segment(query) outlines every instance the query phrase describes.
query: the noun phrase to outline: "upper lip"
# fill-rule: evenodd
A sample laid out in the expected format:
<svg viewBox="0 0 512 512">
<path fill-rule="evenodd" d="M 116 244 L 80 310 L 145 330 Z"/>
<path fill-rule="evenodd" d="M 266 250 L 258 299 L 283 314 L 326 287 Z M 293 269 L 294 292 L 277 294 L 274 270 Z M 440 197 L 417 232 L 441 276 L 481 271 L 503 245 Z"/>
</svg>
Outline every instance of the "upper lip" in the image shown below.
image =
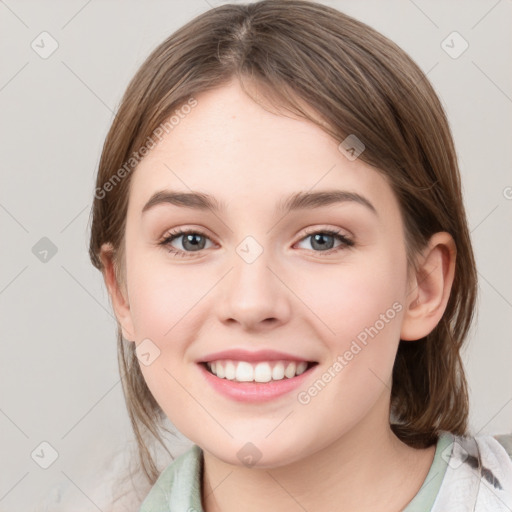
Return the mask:
<svg viewBox="0 0 512 512">
<path fill-rule="evenodd" d="M 313 360 L 309 360 L 302 357 L 282 352 L 271 350 L 266 350 L 250 351 L 242 349 L 232 349 L 213 353 L 205 356 L 197 361 L 203 363 L 221 360 L 232 360 L 252 362 L 271 361 L 280 360 L 303 362 L 310 362 Z"/>
</svg>

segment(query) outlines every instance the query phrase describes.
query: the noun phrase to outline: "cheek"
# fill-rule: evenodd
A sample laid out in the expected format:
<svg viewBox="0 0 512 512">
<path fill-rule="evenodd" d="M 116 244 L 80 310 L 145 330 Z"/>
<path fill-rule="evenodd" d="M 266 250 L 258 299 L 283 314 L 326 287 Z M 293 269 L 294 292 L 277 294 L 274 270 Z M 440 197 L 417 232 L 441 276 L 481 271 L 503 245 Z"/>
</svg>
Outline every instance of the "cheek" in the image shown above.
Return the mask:
<svg viewBox="0 0 512 512">
<path fill-rule="evenodd" d="M 210 287 L 209 282 L 200 272 L 184 272 L 179 265 L 166 265 L 166 255 L 159 255 L 148 257 L 134 255 L 129 268 L 128 278 L 130 299 L 130 307 L 136 333 L 139 339 L 148 338 L 158 340 L 170 338 L 176 339 L 175 332 L 182 324 L 190 322 L 190 312 L 193 316 L 194 305 L 198 305 L 201 298 Z"/>
<path fill-rule="evenodd" d="M 347 344 L 358 336 L 364 339 L 366 330 L 375 325 L 379 333 L 379 338 L 388 337 L 396 342 L 397 334 L 400 330 L 401 317 L 400 312 L 406 287 L 406 258 L 404 254 L 387 247 L 381 251 L 368 253 L 363 257 L 348 258 L 338 264 L 319 266 L 315 272 L 304 272 L 296 282 L 295 289 L 305 304 L 321 322 L 316 322 L 321 328 L 322 339 L 330 340 L 331 349 L 344 350 Z M 380 336 L 385 331 L 389 336 Z"/>
<path fill-rule="evenodd" d="M 130 294 L 131 300 L 130 307 L 138 342 L 149 338 L 156 347 L 152 349 L 159 355 L 148 365 L 139 363 L 145 381 L 155 399 L 178 429 L 183 428 L 186 432 L 189 428 L 187 421 L 182 425 L 182 412 L 190 408 L 190 396 L 187 390 L 191 385 L 183 371 L 187 360 L 187 348 L 198 335 L 197 330 L 202 322 L 197 316 L 201 310 L 201 299 L 211 286 L 206 276 L 193 272 L 183 272 L 178 265 L 166 265 L 165 256 L 155 257 L 142 255 L 132 258 L 131 273 L 128 277 L 131 287 Z"/>
<path fill-rule="evenodd" d="M 358 260 L 349 265 L 341 265 L 334 271 L 335 265 L 323 273 L 310 276 L 302 281 L 303 290 L 310 289 L 309 302 L 314 305 L 314 312 L 322 320 L 319 335 L 330 356 L 316 382 L 309 383 L 309 387 L 303 389 L 299 401 L 307 411 L 309 402 L 318 411 L 328 411 L 333 424 L 329 427 L 332 436 L 338 435 L 340 426 L 347 428 L 361 419 L 373 406 L 382 394 L 391 388 L 391 375 L 398 345 L 403 314 L 404 291 L 406 287 L 406 258 L 404 254 L 388 249 Z M 316 424 L 314 419 L 306 415 L 304 421 L 314 430 Z"/>
</svg>

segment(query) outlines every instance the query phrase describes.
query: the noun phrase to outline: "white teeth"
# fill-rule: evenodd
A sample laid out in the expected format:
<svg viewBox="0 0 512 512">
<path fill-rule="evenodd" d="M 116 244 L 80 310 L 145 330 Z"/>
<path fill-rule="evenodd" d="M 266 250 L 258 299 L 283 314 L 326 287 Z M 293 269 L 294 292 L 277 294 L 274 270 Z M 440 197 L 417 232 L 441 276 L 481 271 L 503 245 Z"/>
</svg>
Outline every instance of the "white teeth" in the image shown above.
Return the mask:
<svg viewBox="0 0 512 512">
<path fill-rule="evenodd" d="M 296 370 L 296 364 L 291 362 L 287 365 L 285 370 L 284 373 L 287 378 L 291 378 L 295 376 Z"/>
<path fill-rule="evenodd" d="M 301 362 L 297 365 L 296 374 L 297 375 L 303 374 L 307 367 L 307 363 L 305 362 Z"/>
<path fill-rule="evenodd" d="M 228 361 L 225 366 L 225 378 L 229 380 L 234 380 L 236 376 L 236 368 L 232 361 Z"/>
<path fill-rule="evenodd" d="M 257 364 L 254 371 L 254 380 L 257 382 L 269 382 L 272 378 L 272 371 L 270 367 L 269 363 L 263 362 Z"/>
<path fill-rule="evenodd" d="M 242 382 L 250 382 L 254 380 L 254 372 L 253 368 L 251 364 L 246 362 L 239 362 L 236 369 L 236 375 L 235 380 Z M 217 364 L 217 369 L 223 364 Z M 218 372 L 217 374 L 218 378 L 219 376 Z"/>
<path fill-rule="evenodd" d="M 265 383 L 273 380 L 276 381 L 294 377 L 300 375 L 306 371 L 308 364 L 304 361 L 298 363 L 289 361 L 278 361 L 251 363 L 243 361 L 219 360 L 220 361 L 208 362 L 207 366 L 211 372 L 218 377 L 241 382 L 254 382 Z"/>
<path fill-rule="evenodd" d="M 216 364 L 216 375 L 220 378 L 225 378 L 225 366 L 220 364 Z"/>
<path fill-rule="evenodd" d="M 280 362 L 276 364 L 272 370 L 272 379 L 275 380 L 282 380 L 284 377 L 284 364 Z"/>
</svg>

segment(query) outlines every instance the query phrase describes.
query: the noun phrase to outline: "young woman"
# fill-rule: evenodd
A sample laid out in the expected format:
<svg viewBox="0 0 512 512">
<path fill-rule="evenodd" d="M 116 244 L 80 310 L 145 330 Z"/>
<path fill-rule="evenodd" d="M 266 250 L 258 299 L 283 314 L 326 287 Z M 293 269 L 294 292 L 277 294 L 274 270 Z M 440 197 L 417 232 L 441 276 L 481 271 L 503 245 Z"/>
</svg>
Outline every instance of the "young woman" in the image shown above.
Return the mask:
<svg viewBox="0 0 512 512">
<path fill-rule="evenodd" d="M 512 510 L 512 467 L 509 437 L 470 436 L 467 429 L 468 397 L 460 351 L 471 323 L 476 297 L 476 270 L 464 209 L 455 150 L 442 106 L 424 74 L 399 47 L 366 25 L 324 5 L 298 0 L 266 0 L 246 5 L 226 5 L 206 12 L 175 32 L 151 54 L 130 83 L 104 145 L 97 178 L 90 247 L 91 261 L 102 271 L 119 325 L 118 346 L 126 402 L 139 445 L 141 465 L 153 486 L 140 511 L 380 511 Z M 162 420 L 166 418 L 195 445 L 159 474 L 146 445 L 148 434 L 161 441 Z"/>
</svg>

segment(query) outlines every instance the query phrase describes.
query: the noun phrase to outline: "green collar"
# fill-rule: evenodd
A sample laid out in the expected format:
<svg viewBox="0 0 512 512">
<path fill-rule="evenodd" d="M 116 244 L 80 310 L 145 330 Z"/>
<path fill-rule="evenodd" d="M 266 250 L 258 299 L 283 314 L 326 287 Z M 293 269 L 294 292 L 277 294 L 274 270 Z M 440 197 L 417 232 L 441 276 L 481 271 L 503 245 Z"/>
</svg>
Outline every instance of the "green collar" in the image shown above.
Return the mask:
<svg viewBox="0 0 512 512">
<path fill-rule="evenodd" d="M 190 449 L 181 455 L 165 468 L 153 486 L 142 504 L 139 512 L 185 512 L 190 511 L 203 512 L 201 500 L 203 457 L 202 451 L 197 445 L 193 445 Z M 433 462 L 422 486 L 416 495 L 402 512 L 423 512 L 430 511 L 440 488 L 446 469 L 450 453 L 446 453 L 453 440 L 453 435 L 444 431 L 439 437 Z"/>
</svg>

